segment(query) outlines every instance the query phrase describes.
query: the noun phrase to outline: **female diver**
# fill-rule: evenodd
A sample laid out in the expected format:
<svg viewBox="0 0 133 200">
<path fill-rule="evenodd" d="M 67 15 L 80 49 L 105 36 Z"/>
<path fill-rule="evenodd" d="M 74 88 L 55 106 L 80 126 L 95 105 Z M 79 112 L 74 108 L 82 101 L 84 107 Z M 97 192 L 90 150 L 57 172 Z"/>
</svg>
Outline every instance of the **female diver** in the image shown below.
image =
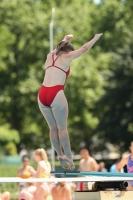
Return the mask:
<svg viewBox="0 0 133 200">
<path fill-rule="evenodd" d="M 67 78 L 70 72 L 70 63 L 71 63 L 73 59 L 77 58 L 83 54 L 92 47 L 102 34 L 103 33 L 100 34 L 96 34 L 93 39 L 85 44 L 80 48 L 78 50 L 74 50 L 74 49 L 73 45 L 68 41 L 74 36 L 72 35 L 66 35 L 62 41 L 58 44 L 55 46 L 54 50 L 47 55 L 47 58 L 45 64 L 45 73 L 44 80 L 40 89 L 38 93 L 38 101 L 39 107 L 43 115 L 46 120 L 50 130 L 50 138 L 56 152 L 57 152 L 59 161 L 60 161 L 61 166 L 65 169 L 73 170 L 75 167 L 73 162 L 69 137 L 67 130 L 68 107 L 67 101 L 65 96 L 64 93 L 64 86 Z"/>
</svg>

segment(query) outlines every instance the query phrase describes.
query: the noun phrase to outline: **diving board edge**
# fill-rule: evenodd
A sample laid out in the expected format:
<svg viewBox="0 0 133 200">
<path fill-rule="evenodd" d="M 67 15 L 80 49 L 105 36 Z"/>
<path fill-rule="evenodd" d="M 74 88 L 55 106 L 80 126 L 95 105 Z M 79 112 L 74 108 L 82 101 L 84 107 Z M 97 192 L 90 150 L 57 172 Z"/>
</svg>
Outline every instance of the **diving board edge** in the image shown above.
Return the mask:
<svg viewBox="0 0 133 200">
<path fill-rule="evenodd" d="M 133 173 L 119 173 L 115 172 L 117 173 L 107 172 L 99 172 L 83 171 L 51 171 L 51 174 L 56 175 L 63 175 L 78 176 L 94 176 L 109 177 L 133 177 Z"/>
</svg>

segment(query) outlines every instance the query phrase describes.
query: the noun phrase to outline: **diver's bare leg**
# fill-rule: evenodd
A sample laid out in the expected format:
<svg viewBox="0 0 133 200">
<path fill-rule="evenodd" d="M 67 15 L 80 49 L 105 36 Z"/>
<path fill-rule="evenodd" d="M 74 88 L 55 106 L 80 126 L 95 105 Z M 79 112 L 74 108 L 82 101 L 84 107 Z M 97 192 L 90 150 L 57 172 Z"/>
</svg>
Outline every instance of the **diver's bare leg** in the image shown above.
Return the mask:
<svg viewBox="0 0 133 200">
<path fill-rule="evenodd" d="M 59 140 L 58 131 L 55 119 L 53 115 L 52 109 L 49 107 L 45 106 L 41 103 L 39 99 L 38 100 L 39 107 L 43 115 L 46 120 L 50 130 L 50 139 L 54 147 L 54 148 L 58 155 L 62 156 L 63 154 L 60 142 Z"/>
<path fill-rule="evenodd" d="M 57 93 L 57 94 L 51 105 L 52 110 L 54 117 L 56 121 L 56 123 L 58 130 L 59 139 L 63 149 L 64 153 L 65 154 L 64 159 L 66 162 L 68 166 L 67 167 L 68 169 L 73 170 L 75 167 L 72 158 L 71 148 L 70 143 L 69 137 L 67 129 L 67 125 L 68 111 L 68 106 L 66 98 L 63 90 L 62 90 Z"/>
</svg>

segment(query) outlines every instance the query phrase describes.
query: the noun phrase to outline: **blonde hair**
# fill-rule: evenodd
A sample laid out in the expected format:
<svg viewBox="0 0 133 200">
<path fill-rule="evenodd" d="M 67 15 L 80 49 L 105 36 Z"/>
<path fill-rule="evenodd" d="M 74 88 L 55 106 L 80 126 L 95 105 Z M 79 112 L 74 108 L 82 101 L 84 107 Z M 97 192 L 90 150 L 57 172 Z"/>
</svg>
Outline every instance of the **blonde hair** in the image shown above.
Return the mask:
<svg viewBox="0 0 133 200">
<path fill-rule="evenodd" d="M 46 152 L 43 148 L 38 148 L 40 149 L 35 150 L 34 154 L 35 152 L 35 154 L 40 156 L 41 158 L 41 160 L 45 160 L 43 161 L 48 162 L 48 160 Z"/>
</svg>

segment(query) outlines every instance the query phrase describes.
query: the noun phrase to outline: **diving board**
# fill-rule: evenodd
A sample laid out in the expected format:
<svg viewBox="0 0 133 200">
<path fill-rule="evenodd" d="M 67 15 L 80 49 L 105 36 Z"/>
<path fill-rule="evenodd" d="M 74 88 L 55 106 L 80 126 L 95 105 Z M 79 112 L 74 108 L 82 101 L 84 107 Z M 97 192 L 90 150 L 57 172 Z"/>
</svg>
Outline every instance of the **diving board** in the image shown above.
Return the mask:
<svg viewBox="0 0 133 200">
<path fill-rule="evenodd" d="M 133 191 L 127 191 L 128 183 L 128 181 L 132 180 L 133 182 L 133 173 L 120 173 L 100 172 L 95 172 L 75 171 L 51 171 L 51 174 L 54 175 L 67 176 L 68 179 L 71 180 L 69 179 L 73 180 L 73 182 L 77 179 L 76 183 L 77 181 L 82 182 L 87 186 L 85 190 L 81 191 L 75 191 L 75 199 L 78 200 L 117 200 L 115 199 L 124 200 L 133 200 Z M 77 177 L 72 178 L 72 176 L 79 176 L 76 178 Z M 64 178 L 59 178 L 62 179 Z"/>
<path fill-rule="evenodd" d="M 99 172 L 83 171 L 51 171 L 51 174 L 58 175 L 62 175 L 77 176 L 98 176 L 102 177 L 100 176 L 105 177 L 132 177 L 133 179 L 133 173 L 119 173 L 103 172 Z"/>
</svg>

